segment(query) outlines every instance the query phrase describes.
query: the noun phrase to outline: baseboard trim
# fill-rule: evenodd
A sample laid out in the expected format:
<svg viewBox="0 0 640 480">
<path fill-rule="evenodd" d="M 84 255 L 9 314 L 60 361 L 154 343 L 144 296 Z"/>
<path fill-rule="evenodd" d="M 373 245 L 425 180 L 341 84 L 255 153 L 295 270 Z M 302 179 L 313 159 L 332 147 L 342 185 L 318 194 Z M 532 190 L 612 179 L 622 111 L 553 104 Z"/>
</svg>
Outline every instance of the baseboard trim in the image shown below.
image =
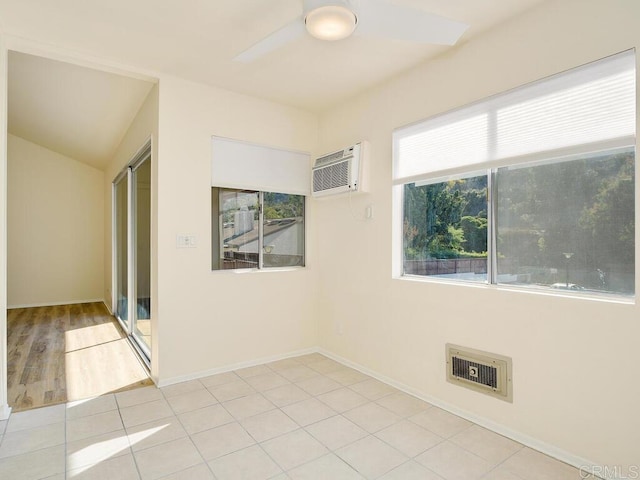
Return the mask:
<svg viewBox="0 0 640 480">
<path fill-rule="evenodd" d="M 403 392 L 425 401 L 483 427 L 567 464 L 573 466 L 586 474 L 590 474 L 597 478 L 601 478 L 593 472 L 602 472 L 601 466 L 594 462 L 589 461 L 579 456 L 572 454 L 557 447 L 512 429 L 486 418 L 460 408 L 433 396 L 427 395 L 420 391 L 377 372 L 322 348 L 318 348 L 316 351 L 336 361 L 394 387 Z"/>
<path fill-rule="evenodd" d="M 587 474 L 591 474 L 595 478 L 603 478 L 596 474 L 602 471 L 602 466 L 554 446 L 545 442 L 512 429 L 501 424 L 458 407 L 433 396 L 425 394 L 409 386 L 320 347 L 314 347 L 283 354 L 260 358 L 186 375 L 161 380 L 156 384 L 159 388 L 178 383 L 259 365 L 311 353 L 320 353 L 336 361 L 387 384 L 403 392 L 425 401 L 485 428 L 574 467 Z"/>
<path fill-rule="evenodd" d="M 12 408 L 7 404 L 4 405 L 0 406 L 0 421 L 3 420 L 7 420 L 11 414 Z"/>
<path fill-rule="evenodd" d="M 110 315 L 114 316 L 114 312 L 113 312 L 111 307 L 108 302 L 104 299 L 100 300 L 97 301 L 101 301 L 103 303 Z"/>
<path fill-rule="evenodd" d="M 158 387 L 163 387 L 186 381 L 202 378 L 217 374 L 225 373 L 236 370 L 260 365 L 298 356 L 319 352 L 317 346 L 305 349 L 291 352 L 283 354 L 270 356 L 242 362 L 195 373 L 186 375 L 173 377 L 161 380 L 157 382 Z"/>
<path fill-rule="evenodd" d="M 67 305 L 89 303 L 104 302 L 104 300 L 100 298 L 96 299 L 92 299 L 74 300 L 55 302 L 51 302 L 39 303 L 28 304 L 8 305 L 6 309 L 30 308 L 43 307 L 63 305 Z"/>
</svg>

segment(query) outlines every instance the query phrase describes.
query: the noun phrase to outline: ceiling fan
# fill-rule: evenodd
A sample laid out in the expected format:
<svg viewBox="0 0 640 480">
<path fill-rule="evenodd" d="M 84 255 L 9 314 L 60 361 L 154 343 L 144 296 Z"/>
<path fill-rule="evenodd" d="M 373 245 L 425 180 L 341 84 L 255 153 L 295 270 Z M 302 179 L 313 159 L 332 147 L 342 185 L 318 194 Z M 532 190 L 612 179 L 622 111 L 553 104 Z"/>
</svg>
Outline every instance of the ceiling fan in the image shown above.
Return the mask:
<svg viewBox="0 0 640 480">
<path fill-rule="evenodd" d="M 235 57 L 235 61 L 248 63 L 281 47 L 297 39 L 307 32 L 313 36 L 322 40 L 334 41 L 346 38 L 351 35 L 368 35 L 428 44 L 454 45 L 467 28 L 468 25 L 417 9 L 388 3 L 388 0 L 303 0 L 303 15 L 275 31 Z"/>
</svg>

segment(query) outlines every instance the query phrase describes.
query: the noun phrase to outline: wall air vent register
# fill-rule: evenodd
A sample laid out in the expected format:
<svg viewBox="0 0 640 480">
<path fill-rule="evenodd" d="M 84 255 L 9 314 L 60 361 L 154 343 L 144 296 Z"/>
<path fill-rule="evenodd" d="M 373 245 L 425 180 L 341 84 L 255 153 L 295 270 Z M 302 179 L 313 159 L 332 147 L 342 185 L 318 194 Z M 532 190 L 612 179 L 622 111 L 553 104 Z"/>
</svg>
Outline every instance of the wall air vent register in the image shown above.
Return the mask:
<svg viewBox="0 0 640 480">
<path fill-rule="evenodd" d="M 512 358 L 450 344 L 446 344 L 447 372 L 447 381 L 451 383 L 484 393 L 512 403 Z"/>
</svg>

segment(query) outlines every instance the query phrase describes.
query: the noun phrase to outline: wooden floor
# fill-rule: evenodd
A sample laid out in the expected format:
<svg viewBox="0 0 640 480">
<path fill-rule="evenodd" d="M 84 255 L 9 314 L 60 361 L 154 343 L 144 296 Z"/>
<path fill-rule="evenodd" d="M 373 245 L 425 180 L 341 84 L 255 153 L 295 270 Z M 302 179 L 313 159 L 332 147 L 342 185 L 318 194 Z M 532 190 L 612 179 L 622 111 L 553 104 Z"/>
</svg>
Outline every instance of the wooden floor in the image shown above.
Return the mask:
<svg viewBox="0 0 640 480">
<path fill-rule="evenodd" d="M 122 332 L 116 319 L 109 314 L 103 303 L 91 303 L 44 307 L 10 309 L 7 314 L 8 390 L 9 404 L 13 412 L 97 396 L 105 393 L 125 390 L 153 384 L 146 370 Z"/>
</svg>

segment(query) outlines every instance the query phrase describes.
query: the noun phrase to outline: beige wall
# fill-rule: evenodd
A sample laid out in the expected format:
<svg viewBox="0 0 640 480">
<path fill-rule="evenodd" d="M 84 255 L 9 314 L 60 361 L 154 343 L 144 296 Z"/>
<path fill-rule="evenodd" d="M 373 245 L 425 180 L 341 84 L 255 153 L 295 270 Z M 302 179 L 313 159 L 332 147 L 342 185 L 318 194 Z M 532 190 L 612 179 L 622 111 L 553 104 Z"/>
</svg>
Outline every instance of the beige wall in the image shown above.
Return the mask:
<svg viewBox="0 0 640 480">
<path fill-rule="evenodd" d="M 234 364 L 305 349 L 316 345 L 317 331 L 313 306 L 315 273 L 314 268 L 292 271 L 247 273 L 211 272 L 211 238 L 210 175 L 211 135 L 218 135 L 307 152 L 316 146 L 317 117 L 301 111 L 218 89 L 159 75 L 159 84 L 150 93 L 105 173 L 105 243 L 110 246 L 105 251 L 105 297 L 111 305 L 111 207 L 111 182 L 151 135 L 152 141 L 152 263 L 151 267 L 152 309 L 152 375 L 158 383 L 165 384 Z M 177 234 L 196 235 L 197 248 L 176 249 Z"/>
<path fill-rule="evenodd" d="M 103 283 L 103 229 L 104 175 L 102 171 L 12 135 L 8 135 L 8 170 L 7 209 L 8 234 L 7 301 L 9 307 L 70 303 L 102 299 Z"/>
<path fill-rule="evenodd" d="M 287 353 L 315 346 L 317 342 L 315 307 L 315 278 L 317 266 L 312 244 L 308 244 L 308 268 L 289 271 L 269 271 L 238 273 L 211 270 L 211 136 L 215 135 L 300 151 L 312 151 L 316 146 L 317 121 L 314 115 L 299 110 L 214 88 L 169 77 L 160 77 L 160 114 L 158 172 L 158 301 L 159 369 L 161 382 L 171 381 L 233 364 Z M 177 234 L 196 235 L 197 248 L 176 248 Z M 311 211 L 307 231 L 310 238 L 315 228 Z"/>
<path fill-rule="evenodd" d="M 622 50 L 640 46 L 640 3 L 635 0 L 553 0 L 417 69 L 324 114 L 320 122 L 320 151 L 330 151 L 365 138 L 371 142 L 370 193 L 353 198 L 354 210 L 362 215 L 367 204 L 374 204 L 375 219 L 365 222 L 353 221 L 344 200 L 316 201 L 313 221 L 318 227 L 318 251 L 313 261 L 322 266 L 320 282 L 320 345 L 328 350 L 389 377 L 445 405 L 534 443 L 550 452 L 579 463 L 584 458 L 607 465 L 640 465 L 640 431 L 638 366 L 640 362 L 640 305 L 531 294 L 490 287 L 476 287 L 392 279 L 392 239 L 391 136 L 394 128 Z M 444 350 L 446 341 L 513 357 L 513 405 L 446 383 Z"/>
</svg>

